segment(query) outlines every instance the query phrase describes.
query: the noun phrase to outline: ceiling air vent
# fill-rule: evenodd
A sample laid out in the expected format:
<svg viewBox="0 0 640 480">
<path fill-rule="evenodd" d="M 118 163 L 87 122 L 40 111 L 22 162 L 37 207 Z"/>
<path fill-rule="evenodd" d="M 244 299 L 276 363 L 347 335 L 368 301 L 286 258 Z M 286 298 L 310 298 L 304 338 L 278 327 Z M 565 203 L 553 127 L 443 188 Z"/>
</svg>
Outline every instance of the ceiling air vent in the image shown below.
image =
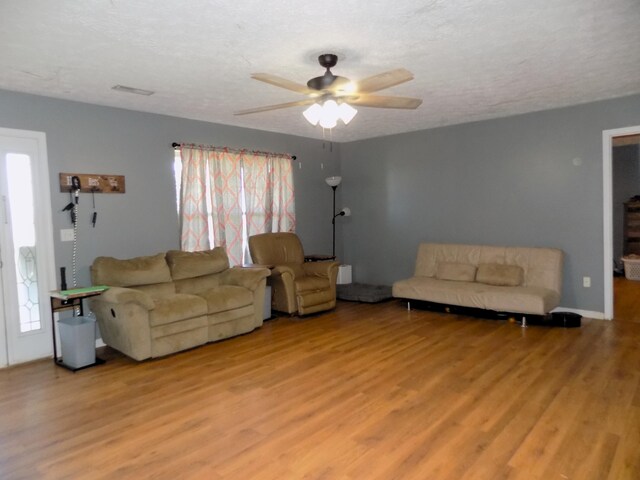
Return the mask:
<svg viewBox="0 0 640 480">
<path fill-rule="evenodd" d="M 120 85 L 116 85 L 112 87 L 113 90 L 121 92 L 147 96 L 153 95 L 155 92 L 153 91 L 136 88 Z"/>
</svg>

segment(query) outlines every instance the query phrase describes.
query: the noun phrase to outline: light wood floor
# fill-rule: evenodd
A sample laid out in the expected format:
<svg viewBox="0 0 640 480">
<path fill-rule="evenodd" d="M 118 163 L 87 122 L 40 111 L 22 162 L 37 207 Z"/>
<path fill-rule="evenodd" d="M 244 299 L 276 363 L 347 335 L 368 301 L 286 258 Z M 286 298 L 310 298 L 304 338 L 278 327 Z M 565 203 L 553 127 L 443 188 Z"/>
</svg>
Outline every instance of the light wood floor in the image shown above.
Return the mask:
<svg viewBox="0 0 640 480">
<path fill-rule="evenodd" d="M 628 280 L 623 277 L 614 277 L 614 317 L 618 319 L 640 323 L 640 281 L 636 281 Z"/>
<path fill-rule="evenodd" d="M 516 324 L 414 310 L 408 313 L 404 305 L 394 301 L 376 305 L 341 303 L 334 312 L 305 319 L 277 318 L 254 333 L 157 360 L 137 363 L 110 351 L 105 365 L 73 374 L 44 361 L 0 371 L 0 479 L 11 479 L 356 479 L 545 479 L 640 479 L 640 323 L 619 318 L 612 322 L 584 319 L 582 329 L 535 327 L 523 329 Z"/>
</svg>

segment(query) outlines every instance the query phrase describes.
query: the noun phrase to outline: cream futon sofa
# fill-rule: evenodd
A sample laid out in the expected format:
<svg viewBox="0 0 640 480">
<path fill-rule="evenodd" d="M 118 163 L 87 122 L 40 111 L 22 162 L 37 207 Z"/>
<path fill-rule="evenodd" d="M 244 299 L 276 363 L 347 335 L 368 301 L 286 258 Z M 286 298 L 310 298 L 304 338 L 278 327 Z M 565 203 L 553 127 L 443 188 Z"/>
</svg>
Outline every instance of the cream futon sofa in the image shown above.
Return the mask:
<svg viewBox="0 0 640 480">
<path fill-rule="evenodd" d="M 91 300 L 91 308 L 96 316 L 103 342 L 137 361 L 161 356 L 251 331 L 262 325 L 265 285 L 269 270 L 261 268 L 229 268 L 228 256 L 223 248 L 217 247 L 212 250 L 200 252 L 171 251 L 155 255 L 122 260 L 110 257 L 97 257 L 90 268 L 93 285 L 106 285 L 111 287 L 101 295 Z"/>
<path fill-rule="evenodd" d="M 563 271 L 563 251 L 552 248 L 535 248 L 423 243 L 419 246 L 414 276 L 408 279 L 394 282 L 392 292 L 395 298 L 424 301 L 504 312 L 543 315 L 557 307 L 560 303 Z"/>
</svg>

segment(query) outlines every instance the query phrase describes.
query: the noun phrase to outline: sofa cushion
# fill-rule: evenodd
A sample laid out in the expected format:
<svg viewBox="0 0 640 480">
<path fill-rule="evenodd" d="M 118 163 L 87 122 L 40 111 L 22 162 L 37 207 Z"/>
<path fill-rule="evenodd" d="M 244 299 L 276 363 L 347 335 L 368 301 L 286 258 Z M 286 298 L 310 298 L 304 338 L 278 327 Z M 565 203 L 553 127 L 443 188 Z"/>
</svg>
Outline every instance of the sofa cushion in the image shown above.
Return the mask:
<svg viewBox="0 0 640 480">
<path fill-rule="evenodd" d="M 221 283 L 222 273 L 218 273 L 192 278 L 188 278 L 176 280 L 175 282 L 176 293 L 188 293 L 196 295 L 202 292 L 218 287 Z"/>
<path fill-rule="evenodd" d="M 171 282 L 171 274 L 163 253 L 151 256 L 144 256 L 123 260 L 111 257 L 99 257 L 95 259 L 92 265 L 91 270 L 92 281 L 94 285 L 104 285 L 126 287 Z"/>
<path fill-rule="evenodd" d="M 439 303 L 465 306 L 479 308 L 484 308 L 484 303 L 482 299 L 482 293 L 487 291 L 491 286 L 474 282 L 449 282 L 431 277 L 421 276 L 416 276 L 405 280 L 398 281 L 393 284 L 392 291 L 394 297 L 401 298 L 429 301 Z"/>
<path fill-rule="evenodd" d="M 206 329 L 208 325 L 206 315 L 200 316 L 175 322 L 154 326 L 151 330 L 151 336 L 155 339 L 202 328 Z M 206 339 L 202 343 L 206 343 Z"/>
<path fill-rule="evenodd" d="M 556 292 L 552 290 L 540 287 L 526 287 L 488 286 L 489 290 L 487 290 L 483 296 L 484 308 L 489 310 L 519 313 L 530 313 L 539 315 L 543 315 L 559 305 L 560 295 Z"/>
<path fill-rule="evenodd" d="M 210 274 L 218 273 L 229 268 L 229 261 L 225 250 L 221 247 L 217 247 L 211 250 L 196 252 L 189 252 L 174 250 L 167 252 L 166 256 L 173 280 L 177 280 L 198 277 Z"/>
<path fill-rule="evenodd" d="M 238 308 L 253 304 L 253 293 L 249 290 L 243 287 L 227 285 L 223 285 L 198 293 L 198 296 L 204 299 L 207 305 L 207 312 L 210 314 L 221 312 Z"/>
<path fill-rule="evenodd" d="M 177 292 L 176 287 L 174 282 L 168 282 L 164 283 L 161 283 L 149 285 L 140 285 L 135 287 L 136 289 L 141 291 L 150 296 L 154 299 L 159 298 L 163 298 L 172 295 L 176 293 L 194 293 L 192 292 Z"/>
<path fill-rule="evenodd" d="M 123 304 L 128 303 L 135 303 L 140 305 L 147 310 L 155 309 L 155 303 L 152 297 L 146 293 L 138 289 L 122 287 L 111 287 L 101 295 L 101 300 L 105 302 L 114 303 L 119 303 Z"/>
<path fill-rule="evenodd" d="M 560 298 L 559 294 L 552 290 L 539 287 L 516 287 L 496 286 L 474 282 L 447 282 L 430 277 L 417 276 L 404 280 L 398 281 L 393 284 L 393 296 L 397 298 L 411 299 L 490 310 L 520 313 L 544 314 L 557 306 Z"/>
<path fill-rule="evenodd" d="M 488 264 L 479 264 L 475 280 L 478 282 L 498 286 L 518 286 L 523 283 L 524 273 L 522 267 L 514 265 Z"/>
<path fill-rule="evenodd" d="M 329 303 L 333 302 L 335 306 L 335 297 L 330 289 L 326 288 L 327 289 L 318 290 L 304 294 L 305 295 L 298 295 L 297 298 L 299 308 L 308 308 L 317 305 Z"/>
<path fill-rule="evenodd" d="M 155 300 L 156 307 L 149 312 L 149 322 L 151 326 L 165 325 L 174 322 L 195 317 L 206 315 L 207 311 L 206 301 L 198 296 L 186 294 L 174 294 L 163 298 Z"/>
<path fill-rule="evenodd" d="M 327 290 L 332 297 L 332 293 L 330 287 L 330 281 L 327 277 L 311 276 L 303 276 L 301 277 L 296 277 L 295 280 L 296 291 L 298 294 L 300 293 L 319 290 Z"/>
<path fill-rule="evenodd" d="M 460 281 L 474 281 L 476 274 L 476 267 L 473 265 L 464 263 L 448 262 L 438 262 L 436 273 L 436 278 L 443 280 Z"/>
</svg>

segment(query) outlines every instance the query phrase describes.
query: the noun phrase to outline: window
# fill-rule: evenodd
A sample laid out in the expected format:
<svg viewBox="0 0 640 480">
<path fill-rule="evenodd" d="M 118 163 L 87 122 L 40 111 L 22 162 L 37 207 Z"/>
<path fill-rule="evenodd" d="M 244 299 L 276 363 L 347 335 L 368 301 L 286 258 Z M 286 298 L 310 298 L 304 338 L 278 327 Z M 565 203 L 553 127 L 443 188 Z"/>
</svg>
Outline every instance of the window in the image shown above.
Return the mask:
<svg viewBox="0 0 640 480">
<path fill-rule="evenodd" d="M 183 145 L 176 153 L 174 164 L 178 209 L 181 221 L 181 237 L 182 249 L 191 251 L 208 249 L 215 245 L 226 248 L 231 265 L 249 262 L 248 237 L 259 233 L 295 230 L 295 215 L 291 156 L 258 152 L 236 151 Z"/>
</svg>

